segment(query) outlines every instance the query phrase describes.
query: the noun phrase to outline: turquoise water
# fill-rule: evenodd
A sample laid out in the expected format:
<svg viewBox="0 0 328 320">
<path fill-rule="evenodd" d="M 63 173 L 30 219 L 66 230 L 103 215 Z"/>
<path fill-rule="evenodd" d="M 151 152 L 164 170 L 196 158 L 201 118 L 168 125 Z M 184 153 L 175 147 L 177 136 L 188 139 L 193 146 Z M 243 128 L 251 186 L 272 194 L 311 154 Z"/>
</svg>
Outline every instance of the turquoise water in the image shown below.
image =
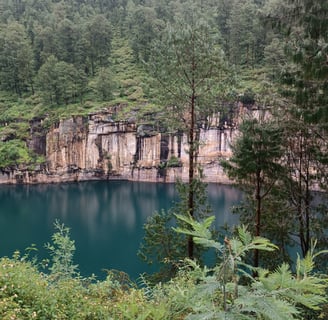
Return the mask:
<svg viewBox="0 0 328 320">
<path fill-rule="evenodd" d="M 79 265 L 79 270 L 83 276 L 88 276 L 93 273 L 102 279 L 106 274 L 104 269 L 116 269 L 128 273 L 132 279 L 136 279 L 140 273 L 152 271 L 136 255 L 143 236 L 143 225 L 148 217 L 156 210 L 167 209 L 177 200 L 177 193 L 173 184 L 162 184 L 119 181 L 99 181 L 91 182 L 46 185 L 16 186 L 0 186 L 0 256 L 11 256 L 16 249 L 24 253 L 25 248 L 35 244 L 38 249 L 38 255 L 40 259 L 47 256 L 43 245 L 50 241 L 54 231 L 53 224 L 57 218 L 71 229 L 71 238 L 75 240 L 76 250 L 74 262 Z M 214 184 L 208 184 L 208 196 L 216 217 L 216 225 L 221 226 L 226 223 L 230 225 L 237 223 L 239 218 L 230 214 L 230 206 L 240 203 L 242 195 L 240 191 L 234 187 Z"/>
</svg>

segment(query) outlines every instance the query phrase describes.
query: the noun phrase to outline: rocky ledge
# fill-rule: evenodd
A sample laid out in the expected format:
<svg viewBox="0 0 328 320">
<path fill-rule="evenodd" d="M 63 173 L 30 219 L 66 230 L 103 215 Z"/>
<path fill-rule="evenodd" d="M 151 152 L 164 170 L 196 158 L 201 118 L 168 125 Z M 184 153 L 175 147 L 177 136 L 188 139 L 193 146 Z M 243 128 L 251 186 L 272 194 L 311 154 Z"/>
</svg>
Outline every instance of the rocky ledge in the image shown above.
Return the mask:
<svg viewBox="0 0 328 320">
<path fill-rule="evenodd" d="M 111 109 L 109 109 L 86 116 L 76 116 L 61 121 L 42 134 L 36 129 L 38 125 L 37 120 L 31 128 L 31 139 L 28 146 L 35 152 L 45 157 L 46 161 L 44 165 L 33 168 L 20 167 L 0 171 L 0 183 L 13 184 L 52 183 L 73 181 L 123 179 L 134 181 L 165 182 L 174 182 L 178 178 L 186 182 L 188 175 L 188 146 L 186 134 L 178 133 L 162 133 L 157 131 L 150 125 L 137 125 L 132 121 L 113 121 Z M 230 144 L 237 130 L 232 126 L 226 126 L 216 119 L 206 128 L 199 128 L 199 149 L 197 155 L 197 162 L 203 169 L 205 182 L 224 183 L 230 182 L 220 166 L 220 160 L 231 155 Z"/>
</svg>

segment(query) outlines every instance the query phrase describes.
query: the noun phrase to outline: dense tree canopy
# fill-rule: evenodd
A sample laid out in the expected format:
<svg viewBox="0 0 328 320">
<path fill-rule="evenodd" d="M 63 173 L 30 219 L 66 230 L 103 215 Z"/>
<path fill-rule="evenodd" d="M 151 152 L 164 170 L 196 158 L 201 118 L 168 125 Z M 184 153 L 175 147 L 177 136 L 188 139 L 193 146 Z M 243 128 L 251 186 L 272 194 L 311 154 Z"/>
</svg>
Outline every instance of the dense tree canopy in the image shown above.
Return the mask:
<svg viewBox="0 0 328 320">
<path fill-rule="evenodd" d="M 76 68 L 83 71 L 90 81 L 96 75 L 97 69 L 115 63 L 112 59 L 111 53 L 113 37 L 117 36 L 123 39 L 128 39 L 137 62 L 148 60 L 152 41 L 158 39 L 161 30 L 165 28 L 166 24 L 183 15 L 186 8 L 193 6 L 195 12 L 201 12 L 212 26 L 212 32 L 221 37 L 221 46 L 232 63 L 239 66 L 255 66 L 263 60 L 266 32 L 264 28 L 260 27 L 260 18 L 258 11 L 264 4 L 252 0 L 240 2 L 236 1 L 193 1 L 192 5 L 180 0 L 139 2 L 135 1 L 50 1 L 24 1 L 2 0 L 0 4 L 1 12 L 0 20 L 3 46 L 0 55 L 2 78 L 1 88 L 20 94 L 33 94 L 33 81 L 39 70 L 51 55 L 55 56 L 58 60 L 71 64 Z"/>
<path fill-rule="evenodd" d="M 31 42 L 27 39 L 27 34 L 23 25 L 17 22 L 11 22 L 2 29 L 0 35 L 0 63 L 1 67 L 0 72 L 1 80 L 0 84 L 2 89 L 8 90 L 18 94 L 19 95 L 33 87 L 33 76 L 34 70 L 33 65 L 34 63 Z"/>
</svg>

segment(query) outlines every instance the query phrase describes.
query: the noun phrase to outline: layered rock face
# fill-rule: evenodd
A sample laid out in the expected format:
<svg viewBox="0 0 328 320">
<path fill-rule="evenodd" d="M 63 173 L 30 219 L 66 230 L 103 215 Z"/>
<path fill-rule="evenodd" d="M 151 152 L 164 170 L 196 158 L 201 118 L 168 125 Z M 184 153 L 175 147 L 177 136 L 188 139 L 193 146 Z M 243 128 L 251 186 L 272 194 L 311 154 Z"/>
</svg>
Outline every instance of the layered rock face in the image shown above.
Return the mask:
<svg viewBox="0 0 328 320">
<path fill-rule="evenodd" d="M 33 136 L 30 145 L 36 151 L 45 155 L 47 162 L 45 166 L 31 171 L 23 168 L 0 173 L 0 183 L 44 183 L 108 179 L 124 179 L 134 181 L 165 182 L 174 182 L 178 178 L 186 181 L 188 177 L 188 148 L 187 137 L 182 134 L 165 134 L 154 131 L 150 126 L 138 126 L 134 123 L 113 121 L 109 110 L 90 115 L 88 117 L 78 116 L 66 120 L 62 120 L 55 126 L 50 128 L 45 137 L 40 138 L 40 134 Z M 220 165 L 220 160 L 231 155 L 230 144 L 236 133 L 236 129 L 226 126 L 215 126 L 199 130 L 199 148 L 197 156 L 197 162 L 203 169 L 205 182 L 230 183 Z"/>
</svg>

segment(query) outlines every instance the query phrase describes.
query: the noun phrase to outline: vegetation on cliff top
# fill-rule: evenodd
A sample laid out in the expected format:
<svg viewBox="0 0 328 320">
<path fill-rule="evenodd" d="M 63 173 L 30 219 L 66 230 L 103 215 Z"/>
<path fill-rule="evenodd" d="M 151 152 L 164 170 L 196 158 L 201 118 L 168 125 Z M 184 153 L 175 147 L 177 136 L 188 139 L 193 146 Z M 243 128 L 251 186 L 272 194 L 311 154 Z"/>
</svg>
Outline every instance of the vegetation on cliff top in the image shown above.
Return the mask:
<svg viewBox="0 0 328 320">
<path fill-rule="evenodd" d="M 37 118 L 47 118 L 43 123 L 46 126 L 70 115 L 85 114 L 113 105 L 121 104 L 125 106 L 118 116 L 122 119 L 129 117 L 129 112 L 136 107 L 139 120 L 150 114 L 158 114 L 158 121 L 168 118 L 161 111 L 162 102 L 158 101 L 159 93 L 155 81 L 145 67 L 154 53 L 151 48 L 154 41 L 159 41 L 166 26 L 182 16 L 191 5 L 179 0 L 163 2 L 119 1 L 104 2 L 90 1 L 0 1 L 0 93 L 0 136 L 3 143 L 16 138 L 26 142 L 29 138 L 28 125 L 31 120 Z M 242 3 L 221 0 L 217 2 L 207 1 L 194 1 L 195 12 L 201 12 L 211 29 L 211 34 L 216 36 L 218 48 L 224 53 L 227 66 L 238 79 L 230 89 L 229 97 L 220 97 L 217 105 L 210 108 L 218 109 L 227 99 L 235 102 L 238 95 L 248 89 L 259 93 L 263 86 L 262 80 L 269 80 L 266 71 L 271 66 L 266 53 L 272 37 L 271 32 L 261 25 L 261 13 L 265 8 L 266 2 L 249 0 Z M 12 126 L 20 126 L 18 132 L 8 129 Z"/>
</svg>

